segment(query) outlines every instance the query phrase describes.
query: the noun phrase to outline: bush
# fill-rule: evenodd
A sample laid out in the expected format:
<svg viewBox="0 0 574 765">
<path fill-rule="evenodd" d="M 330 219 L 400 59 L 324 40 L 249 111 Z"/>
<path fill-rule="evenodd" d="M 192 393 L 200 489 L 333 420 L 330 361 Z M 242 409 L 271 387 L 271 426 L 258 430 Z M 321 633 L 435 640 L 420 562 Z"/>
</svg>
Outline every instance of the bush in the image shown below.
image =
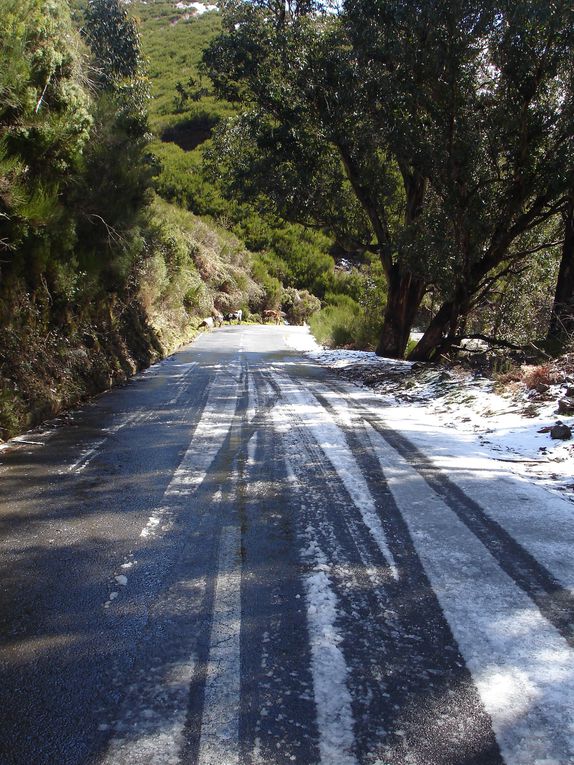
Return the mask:
<svg viewBox="0 0 574 765">
<path fill-rule="evenodd" d="M 564 374 L 550 364 L 543 364 L 543 365 L 531 367 L 523 367 L 522 381 L 528 389 L 534 389 L 541 385 L 553 385 L 563 382 Z"/>
<path fill-rule="evenodd" d="M 353 299 L 347 296 L 337 296 L 337 303 L 332 303 L 313 315 L 310 320 L 311 331 L 319 343 L 331 347 L 352 346 L 356 347 L 358 339 L 361 333 L 362 318 L 362 309 Z"/>
<path fill-rule="evenodd" d="M 348 295 L 328 293 L 326 297 L 327 305 L 310 318 L 310 329 L 318 341 L 330 347 L 349 347 L 361 350 L 372 350 L 376 347 L 379 337 L 382 318 L 382 307 L 377 305 L 377 310 L 371 310 L 362 305 Z"/>
<path fill-rule="evenodd" d="M 302 325 L 310 319 L 313 314 L 320 310 L 321 306 L 320 300 L 316 296 L 305 290 L 300 291 L 293 288 L 288 288 L 283 291 L 281 302 L 281 306 L 286 315 L 288 323 L 296 325 Z"/>
</svg>

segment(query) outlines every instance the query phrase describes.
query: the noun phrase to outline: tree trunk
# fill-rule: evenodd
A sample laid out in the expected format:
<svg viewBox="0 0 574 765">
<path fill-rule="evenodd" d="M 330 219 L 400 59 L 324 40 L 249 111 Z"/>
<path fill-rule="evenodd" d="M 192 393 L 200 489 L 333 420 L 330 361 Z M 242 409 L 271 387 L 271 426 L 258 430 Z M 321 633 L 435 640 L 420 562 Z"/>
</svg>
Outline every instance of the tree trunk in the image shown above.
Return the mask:
<svg viewBox="0 0 574 765">
<path fill-rule="evenodd" d="M 565 214 L 564 241 L 562 248 L 562 254 L 554 300 L 551 319 L 547 337 L 548 341 L 556 341 L 562 344 L 574 340 L 574 196 L 569 201 Z"/>
<path fill-rule="evenodd" d="M 403 358 L 409 339 L 413 323 L 418 309 L 425 293 L 426 285 L 422 280 L 417 278 L 410 273 L 400 274 L 397 265 L 392 268 L 388 281 L 388 297 L 384 315 L 383 325 L 376 353 L 380 356 L 399 359 Z"/>
<path fill-rule="evenodd" d="M 451 324 L 452 313 L 455 305 L 451 302 L 445 302 L 441 307 L 437 313 L 433 318 L 423 336 L 408 356 L 408 359 L 412 361 L 430 361 L 436 355 L 437 349 L 441 346 Z"/>
<path fill-rule="evenodd" d="M 444 302 L 435 316 L 431 321 L 423 336 L 408 357 L 409 361 L 432 361 L 451 344 L 447 339 L 456 335 L 461 322 L 466 320 L 469 302 L 463 287 L 459 286 L 455 293 L 455 297 L 449 301 Z"/>
</svg>

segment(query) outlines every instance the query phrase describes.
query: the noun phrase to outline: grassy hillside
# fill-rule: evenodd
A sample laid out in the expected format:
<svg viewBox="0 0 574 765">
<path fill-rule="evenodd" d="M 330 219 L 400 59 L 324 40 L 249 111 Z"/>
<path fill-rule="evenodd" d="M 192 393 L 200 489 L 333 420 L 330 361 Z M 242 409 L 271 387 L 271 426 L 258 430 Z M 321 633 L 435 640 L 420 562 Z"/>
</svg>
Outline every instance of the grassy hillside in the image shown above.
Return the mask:
<svg viewBox="0 0 574 765">
<path fill-rule="evenodd" d="M 197 214 L 217 216 L 224 213 L 226 206 L 211 183 L 206 181 L 203 166 L 202 146 L 219 120 L 233 114 L 230 105 L 223 103 L 207 92 L 199 75 L 199 64 L 203 49 L 219 30 L 219 13 L 211 12 L 197 16 L 191 15 L 189 10 L 175 8 L 177 3 L 160 1 L 148 3 L 135 3 L 130 7 L 139 22 L 143 52 L 146 57 L 151 88 L 150 124 L 154 137 L 151 149 L 158 161 L 157 189 L 163 197 L 191 210 Z"/>
<path fill-rule="evenodd" d="M 333 242 L 321 233 L 308 231 L 223 198 L 214 179 L 206 167 L 205 156 L 211 145 L 211 131 L 220 121 L 234 115 L 234 106 L 214 97 L 209 82 L 202 78 L 199 64 L 204 49 L 220 30 L 219 14 L 215 11 L 197 15 L 184 8 L 177 9 L 176 3 L 160 1 L 151 3 L 136 3 L 131 7 L 139 20 L 143 50 L 147 60 L 152 93 L 150 121 L 154 136 L 151 148 L 159 163 L 156 189 L 161 196 L 201 216 L 209 216 L 231 229 L 251 250 L 261 253 L 262 267 L 288 286 L 311 289 L 322 295 L 328 290 L 334 264 L 329 252 Z"/>
<path fill-rule="evenodd" d="M 195 16 L 188 10 L 176 8 L 176 3 L 160 1 L 151 3 L 136 3 L 132 6 L 134 14 L 139 19 L 143 51 L 147 60 L 151 87 L 150 122 L 154 137 L 151 148 L 159 163 L 159 172 L 156 182 L 157 189 L 163 197 L 200 215 L 223 216 L 228 206 L 217 192 L 213 183 L 205 178 L 203 151 L 215 124 L 234 113 L 231 106 L 216 99 L 200 77 L 199 64 L 203 49 L 221 28 L 217 11 Z"/>
<path fill-rule="evenodd" d="M 276 218 L 265 212 L 223 197 L 212 170 L 217 161 L 211 155 L 211 166 L 205 161 L 212 147 L 211 132 L 218 123 L 234 115 L 235 107 L 214 97 L 209 81 L 202 77 L 200 63 L 203 50 L 220 30 L 220 18 L 217 12 L 198 14 L 175 3 L 157 0 L 153 2 L 133 4 L 132 9 L 139 20 L 143 49 L 146 56 L 152 91 L 150 120 L 155 137 L 151 147 L 158 163 L 158 174 L 155 180 L 156 189 L 163 198 L 196 214 L 216 221 L 233 232 L 255 254 L 257 278 L 267 287 L 269 307 L 277 307 L 282 295 L 278 282 L 284 287 L 308 290 L 332 308 L 321 318 L 319 333 L 323 342 L 333 343 L 342 337 L 350 344 L 369 346 L 375 342 L 379 326 L 371 308 L 384 300 L 384 281 L 376 262 L 365 259 L 359 267 L 347 270 L 335 267 L 333 240 L 319 231 L 312 231 Z M 353 327 L 342 332 L 342 327 Z"/>
</svg>

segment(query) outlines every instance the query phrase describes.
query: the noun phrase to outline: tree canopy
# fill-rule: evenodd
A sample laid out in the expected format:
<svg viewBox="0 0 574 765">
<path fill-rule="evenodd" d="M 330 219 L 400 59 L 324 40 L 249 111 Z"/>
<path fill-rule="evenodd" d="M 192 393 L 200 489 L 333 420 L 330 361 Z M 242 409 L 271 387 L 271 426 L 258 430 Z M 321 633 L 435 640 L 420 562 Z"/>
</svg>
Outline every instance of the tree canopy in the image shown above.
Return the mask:
<svg viewBox="0 0 574 765">
<path fill-rule="evenodd" d="M 546 222 L 563 209 L 572 180 L 574 123 L 572 94 L 573 30 L 571 6 L 566 2 L 407 2 L 380 0 L 347 0 L 337 14 L 304 5 L 292 8 L 232 0 L 224 5 L 224 32 L 206 51 L 205 65 L 220 95 L 241 102 L 244 111 L 218 136 L 223 179 L 229 193 L 255 200 L 291 219 L 332 231 L 344 246 L 377 252 L 388 280 L 388 297 L 378 352 L 392 356 L 402 356 L 418 308 L 428 288 L 438 289 L 443 300 L 412 358 L 431 358 L 461 333 L 469 310 L 484 300 L 492 286 L 519 262 L 545 246 Z"/>
</svg>

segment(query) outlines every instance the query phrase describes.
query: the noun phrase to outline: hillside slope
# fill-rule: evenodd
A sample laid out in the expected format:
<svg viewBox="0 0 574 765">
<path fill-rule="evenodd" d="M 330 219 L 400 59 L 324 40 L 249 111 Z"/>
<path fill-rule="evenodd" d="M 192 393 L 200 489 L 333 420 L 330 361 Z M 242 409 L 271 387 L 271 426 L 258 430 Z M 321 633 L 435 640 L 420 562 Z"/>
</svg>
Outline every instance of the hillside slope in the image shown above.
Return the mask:
<svg viewBox="0 0 574 765">
<path fill-rule="evenodd" d="M 97 13 L 89 23 L 82 14 L 71 20 L 67 2 L 48 3 L 44 0 L 9 0 L 0 20 L 0 324 L 0 441 L 5 439 L 124 379 L 193 337 L 202 318 L 213 309 L 261 311 L 267 294 L 257 279 L 266 273 L 256 269 L 252 256 L 235 236 L 213 223 L 208 223 L 155 197 L 151 184 L 155 168 L 150 160 L 145 77 L 132 22 L 123 5 L 112 0 L 100 7 L 113 16 L 119 38 L 132 40 L 130 67 L 119 67 L 112 51 L 113 35 L 101 35 Z M 157 111 L 152 113 L 151 124 L 162 131 Z M 83 28 L 83 41 L 76 30 Z"/>
</svg>

